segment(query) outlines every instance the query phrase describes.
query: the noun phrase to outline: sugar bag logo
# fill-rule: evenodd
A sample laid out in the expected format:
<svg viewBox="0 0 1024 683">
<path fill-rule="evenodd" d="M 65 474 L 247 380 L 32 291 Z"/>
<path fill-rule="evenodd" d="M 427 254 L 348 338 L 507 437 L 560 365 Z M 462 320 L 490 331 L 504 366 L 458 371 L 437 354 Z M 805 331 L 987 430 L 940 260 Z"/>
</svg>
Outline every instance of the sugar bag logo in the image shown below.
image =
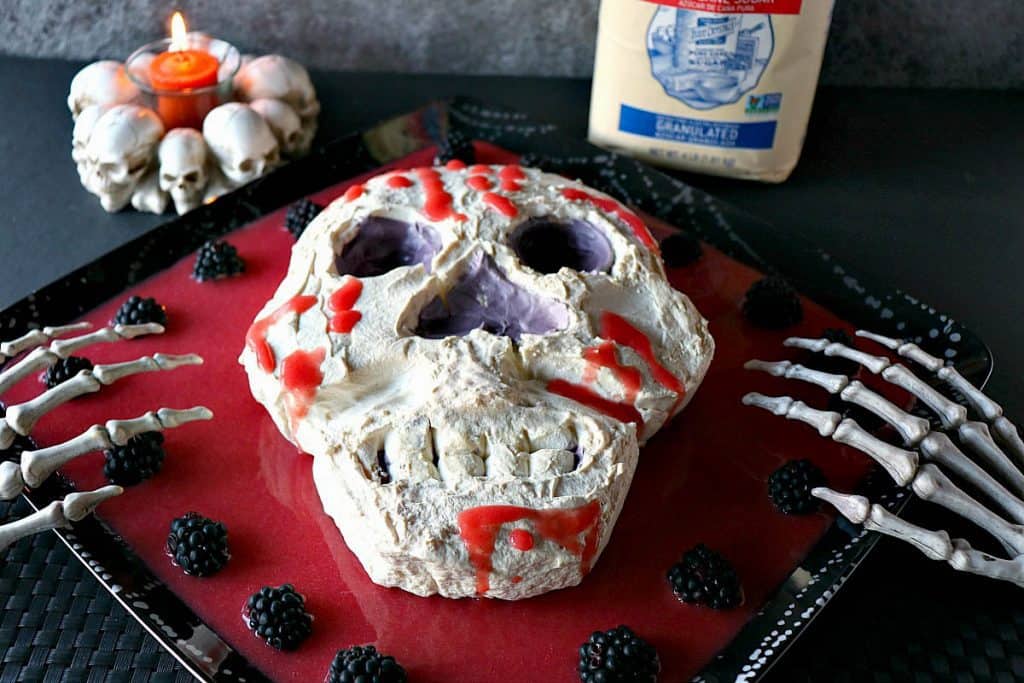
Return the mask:
<svg viewBox="0 0 1024 683">
<path fill-rule="evenodd" d="M 756 87 L 770 60 L 774 49 L 774 35 L 771 17 L 763 14 L 721 15 L 663 6 L 656 11 L 648 29 L 646 42 L 652 74 L 668 95 L 685 103 L 695 109 L 705 110 L 737 102 L 747 93 Z"/>
</svg>

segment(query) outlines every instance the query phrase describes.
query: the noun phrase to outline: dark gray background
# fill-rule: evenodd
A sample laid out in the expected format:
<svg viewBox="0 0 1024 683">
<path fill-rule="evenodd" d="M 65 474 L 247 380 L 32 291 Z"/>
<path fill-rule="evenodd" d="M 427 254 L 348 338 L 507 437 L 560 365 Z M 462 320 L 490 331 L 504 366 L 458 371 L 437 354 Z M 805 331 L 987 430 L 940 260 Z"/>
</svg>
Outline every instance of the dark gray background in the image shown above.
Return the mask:
<svg viewBox="0 0 1024 683">
<path fill-rule="evenodd" d="M 592 72 L 598 0 L 179 0 L 1 0 L 0 5 L 0 54 L 123 59 L 137 46 L 166 34 L 166 22 L 173 9 L 184 9 L 193 27 L 224 37 L 251 51 L 276 51 L 315 67 L 340 70 L 589 77 Z M 822 76 L 825 84 L 883 86 L 1018 87 L 1024 85 L 1024 3 L 1019 0 L 838 0 Z"/>
</svg>

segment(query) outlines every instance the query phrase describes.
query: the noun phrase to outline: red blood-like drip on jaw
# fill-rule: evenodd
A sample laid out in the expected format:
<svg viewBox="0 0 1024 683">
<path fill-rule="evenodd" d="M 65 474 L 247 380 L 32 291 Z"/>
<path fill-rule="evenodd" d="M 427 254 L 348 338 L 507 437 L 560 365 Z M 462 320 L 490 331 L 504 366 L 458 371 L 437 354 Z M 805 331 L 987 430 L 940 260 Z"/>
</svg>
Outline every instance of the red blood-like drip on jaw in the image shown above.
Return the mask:
<svg viewBox="0 0 1024 683">
<path fill-rule="evenodd" d="M 460 534 L 468 550 L 470 561 L 477 573 L 477 595 L 484 595 L 489 589 L 490 574 L 493 570 L 492 557 L 500 528 L 505 524 L 525 520 L 533 522 L 537 535 L 561 546 L 569 552 L 580 556 L 582 575 L 588 574 L 597 549 L 600 515 L 600 504 L 595 500 L 583 506 L 561 510 L 538 510 L 524 507 L 497 505 L 472 508 L 462 511 L 457 518 Z M 519 550 L 529 550 L 515 545 L 517 532 L 530 536 L 528 532 L 521 530 L 514 530 L 510 542 Z"/>
<path fill-rule="evenodd" d="M 636 236 L 644 245 L 655 252 L 659 251 L 657 243 L 654 239 L 644 223 L 639 217 L 612 199 L 595 196 L 576 188 L 567 187 L 562 189 L 562 196 L 571 201 L 586 201 L 606 212 L 614 215 L 629 225 Z"/>
<path fill-rule="evenodd" d="M 523 180 L 527 177 L 519 165 L 506 165 L 499 171 L 498 176 L 500 182 L 500 186 L 503 191 L 510 192 L 515 192 L 521 190 L 521 186 L 517 181 Z"/>
<path fill-rule="evenodd" d="M 291 313 L 301 314 L 313 306 L 317 301 L 317 297 L 312 295 L 297 295 L 286 302 L 268 316 L 254 322 L 246 333 L 246 346 L 256 354 L 259 367 L 266 372 L 272 372 L 276 366 L 276 362 L 273 350 L 266 340 L 266 335 L 270 327 L 287 315 Z"/>
<path fill-rule="evenodd" d="M 452 159 L 445 164 L 445 169 L 453 171 L 462 170 L 466 168 L 466 163 L 459 159 Z"/>
<path fill-rule="evenodd" d="M 590 382 L 596 380 L 596 367 L 605 367 L 612 371 L 623 386 L 627 403 L 634 403 L 642 385 L 642 373 L 636 368 L 622 364 L 617 358 L 615 344 L 609 340 L 597 346 L 585 349 L 583 355 L 590 365 L 584 372 L 584 381 Z"/>
<path fill-rule="evenodd" d="M 440 174 L 432 168 L 419 168 L 414 171 L 423 186 L 424 194 L 424 213 L 430 220 L 437 221 L 452 218 L 458 221 L 464 221 L 468 218 L 463 214 L 454 212 L 452 206 L 452 197 L 445 189 Z"/>
<path fill-rule="evenodd" d="M 492 189 L 492 182 L 487 177 L 480 175 L 473 175 L 467 179 L 466 184 L 471 189 L 482 192 Z"/>
<path fill-rule="evenodd" d="M 404 175 L 393 175 L 387 179 L 387 184 L 390 188 L 397 189 L 401 189 L 411 187 L 414 182 Z"/>
<path fill-rule="evenodd" d="M 679 395 L 679 402 L 685 395 L 685 388 L 680 380 L 661 364 L 655 356 L 650 340 L 646 335 L 622 317 L 610 311 L 601 314 L 600 323 L 600 332 L 601 336 L 633 349 L 648 365 L 654 379 L 667 389 Z"/>
<path fill-rule="evenodd" d="M 287 405 L 293 433 L 298 425 L 298 421 L 305 417 L 323 379 L 323 375 L 320 368 L 326 356 L 325 349 L 320 348 L 312 351 L 296 350 L 285 358 L 282 363 L 281 381 L 287 393 Z"/>
<path fill-rule="evenodd" d="M 518 210 L 511 200 L 501 195 L 492 192 L 488 192 L 483 195 L 483 201 L 491 207 L 503 215 L 510 218 L 514 217 L 518 214 Z"/>
<path fill-rule="evenodd" d="M 469 167 L 468 172 L 471 174 L 488 174 L 492 172 L 492 168 L 488 165 L 484 164 L 475 164 Z"/>
<path fill-rule="evenodd" d="M 352 201 L 358 198 L 363 194 L 364 190 L 364 186 L 361 184 L 357 184 L 348 188 L 345 192 L 343 196 L 345 201 Z"/>
<path fill-rule="evenodd" d="M 352 309 L 361 295 L 363 287 L 361 280 L 351 276 L 346 276 L 346 280 L 340 288 L 331 295 L 328 304 L 333 313 L 329 326 L 330 331 L 343 334 L 348 334 L 361 319 L 361 312 Z"/>
<path fill-rule="evenodd" d="M 601 396 L 588 387 L 559 379 L 549 380 L 547 387 L 548 391 L 587 406 L 595 410 L 625 423 L 632 422 L 636 424 L 638 429 L 642 429 L 644 423 L 640 414 L 633 405 L 612 401 Z"/>
</svg>

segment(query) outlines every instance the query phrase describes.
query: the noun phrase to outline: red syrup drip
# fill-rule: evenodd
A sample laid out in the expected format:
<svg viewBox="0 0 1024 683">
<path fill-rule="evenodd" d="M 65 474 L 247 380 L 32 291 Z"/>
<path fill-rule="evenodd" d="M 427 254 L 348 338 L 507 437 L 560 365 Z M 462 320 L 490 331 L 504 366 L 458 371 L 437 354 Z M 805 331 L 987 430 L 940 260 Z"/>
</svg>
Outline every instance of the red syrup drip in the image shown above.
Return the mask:
<svg viewBox="0 0 1024 683">
<path fill-rule="evenodd" d="M 448 170 L 455 171 L 462 170 L 466 168 L 466 163 L 459 159 L 452 159 L 445 164 L 445 168 Z"/>
<path fill-rule="evenodd" d="M 487 174 L 491 173 L 493 169 L 489 165 L 483 164 L 475 164 L 470 166 L 468 170 L 469 174 Z"/>
<path fill-rule="evenodd" d="M 493 185 L 489 179 L 482 175 L 473 175 L 466 180 L 466 185 L 472 189 L 478 191 L 483 192 L 491 189 Z"/>
<path fill-rule="evenodd" d="M 283 359 L 281 377 L 283 386 L 287 392 L 287 404 L 292 430 L 294 432 L 300 420 L 306 416 L 313 399 L 323 379 L 323 375 L 320 368 L 326 356 L 325 349 L 320 348 L 312 351 L 297 350 Z"/>
<path fill-rule="evenodd" d="M 622 383 L 625 393 L 625 400 L 630 403 L 635 403 L 637 396 L 642 385 L 642 373 L 636 368 L 622 364 L 617 358 L 615 344 L 611 341 L 606 341 L 595 347 L 584 349 L 583 356 L 589 364 L 583 375 L 584 382 L 593 382 L 596 378 L 596 371 L 599 366 L 611 370 L 618 380 Z"/>
<path fill-rule="evenodd" d="M 596 552 L 600 517 L 600 505 L 596 500 L 579 507 L 560 510 L 538 510 L 524 507 L 500 505 L 475 507 L 462 511 L 457 518 L 461 536 L 469 552 L 470 561 L 476 571 L 478 596 L 489 591 L 491 574 L 493 570 L 492 557 L 499 531 L 504 524 L 525 520 L 533 522 L 536 533 L 542 538 L 558 544 L 569 552 L 580 556 L 582 575 L 587 574 Z"/>
<path fill-rule="evenodd" d="M 414 171 L 419 179 L 424 190 L 424 213 L 430 220 L 437 221 L 453 218 L 460 222 L 464 221 L 468 218 L 463 214 L 454 212 L 452 205 L 452 197 L 445 189 L 440 174 L 432 168 L 419 168 Z"/>
<path fill-rule="evenodd" d="M 361 184 L 357 184 L 348 188 L 343 195 L 344 201 L 352 201 L 361 197 L 364 191 L 364 186 Z"/>
<path fill-rule="evenodd" d="M 642 220 L 636 215 L 614 200 L 593 195 L 576 188 L 563 188 L 561 192 L 563 196 L 571 201 L 586 201 L 607 213 L 611 213 L 630 226 L 637 238 L 652 251 L 659 252 L 658 245 Z"/>
<path fill-rule="evenodd" d="M 410 187 L 415 183 L 406 176 L 402 175 L 393 175 L 387 179 L 387 186 L 394 189 L 401 189 Z"/>
<path fill-rule="evenodd" d="M 362 293 L 363 285 L 359 279 L 351 276 L 346 276 L 346 280 L 340 288 L 331 295 L 328 304 L 333 313 L 329 326 L 330 331 L 347 335 L 361 319 L 361 312 L 352 309 Z"/>
<path fill-rule="evenodd" d="M 317 303 L 317 297 L 312 295 L 297 295 L 286 302 L 268 316 L 254 322 L 246 333 L 246 346 L 256 354 L 259 367 L 266 372 L 272 372 L 276 366 L 276 362 L 273 350 L 266 340 L 266 334 L 270 327 L 287 315 L 292 313 L 301 314 Z"/>
<path fill-rule="evenodd" d="M 498 172 L 498 177 L 501 182 L 500 186 L 503 191 L 510 192 L 515 192 L 521 190 L 521 186 L 517 181 L 523 180 L 527 177 L 519 165 L 506 165 Z"/>
<path fill-rule="evenodd" d="M 518 210 L 511 200 L 501 195 L 491 192 L 486 192 L 483 196 L 483 201 L 492 208 L 508 218 L 513 218 L 518 214 Z"/>
<path fill-rule="evenodd" d="M 631 422 L 636 424 L 638 429 L 642 429 L 644 423 L 640 414 L 633 405 L 612 401 L 601 396 L 587 386 L 576 384 L 560 379 L 553 379 L 548 382 L 547 390 L 552 393 L 572 400 L 625 423 Z"/>
<path fill-rule="evenodd" d="M 680 401 L 685 395 L 685 388 L 680 380 L 662 365 L 655 356 L 650 340 L 646 335 L 622 317 L 610 311 L 605 311 L 600 317 L 600 336 L 632 349 L 643 358 L 648 365 L 654 379 L 667 389 L 679 395 Z"/>
<path fill-rule="evenodd" d="M 534 539 L 532 534 L 522 529 L 516 529 L 511 532 L 510 537 L 510 545 L 516 549 L 525 552 L 531 550 L 534 546 Z"/>
</svg>

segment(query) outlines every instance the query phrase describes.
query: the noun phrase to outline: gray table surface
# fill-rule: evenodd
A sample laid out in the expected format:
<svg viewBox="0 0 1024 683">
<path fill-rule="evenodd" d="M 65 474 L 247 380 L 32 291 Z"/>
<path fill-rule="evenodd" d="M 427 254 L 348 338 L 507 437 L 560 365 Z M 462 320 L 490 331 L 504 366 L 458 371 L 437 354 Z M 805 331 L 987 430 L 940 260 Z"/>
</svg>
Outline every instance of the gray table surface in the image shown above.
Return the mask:
<svg viewBox="0 0 1024 683">
<path fill-rule="evenodd" d="M 799 235 L 819 243 L 865 275 L 883 279 L 964 322 L 990 344 L 997 363 L 989 391 L 1013 415 L 1024 416 L 1024 325 L 1017 278 L 1024 253 L 1024 133 L 1020 127 L 1024 93 L 826 88 L 819 92 L 801 163 L 788 183 L 774 186 L 680 174 L 689 182 L 776 224 L 781 235 Z M 773 680 L 1024 680 L 1024 650 L 1015 646 L 1024 634 L 1024 592 L 977 578 L 958 575 L 894 543 L 885 541 L 774 674 Z M 0 309 L 162 221 L 160 217 L 130 212 L 108 216 L 80 186 L 69 154 L 72 123 L 65 104 L 67 86 L 79 63 L 0 57 L 0 92 L 8 93 L 0 114 L 0 250 Z M 589 86 L 588 80 L 314 73 L 323 106 L 320 140 L 328 140 L 443 95 L 465 94 L 520 109 L 537 119 L 557 123 L 570 135 L 585 136 Z M 915 519 L 938 524 L 945 519 L 920 505 Z"/>
</svg>

